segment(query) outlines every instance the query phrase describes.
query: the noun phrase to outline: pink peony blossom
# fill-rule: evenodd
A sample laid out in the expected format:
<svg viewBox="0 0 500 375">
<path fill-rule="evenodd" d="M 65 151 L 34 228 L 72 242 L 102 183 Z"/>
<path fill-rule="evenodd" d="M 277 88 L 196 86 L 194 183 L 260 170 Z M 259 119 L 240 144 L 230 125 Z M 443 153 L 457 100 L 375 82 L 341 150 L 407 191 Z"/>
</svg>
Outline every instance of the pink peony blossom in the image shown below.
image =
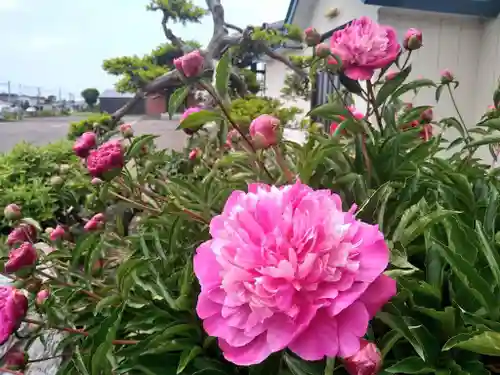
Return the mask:
<svg viewBox="0 0 500 375">
<path fill-rule="evenodd" d="M 10 336 L 18 327 L 22 320 L 25 316 L 28 309 L 28 300 L 22 292 L 11 286 L 0 286 L 0 346 L 8 340 Z"/>
<path fill-rule="evenodd" d="M 353 106 L 349 106 L 348 109 L 351 113 L 355 119 L 360 120 L 364 118 L 364 114 L 362 113 Z M 332 122 L 330 126 L 330 133 L 332 136 L 340 124 L 336 122 Z M 343 115 L 339 116 L 340 120 L 340 121 L 344 121 L 346 119 Z M 346 135 L 347 133 L 344 129 L 341 134 Z"/>
<path fill-rule="evenodd" d="M 37 260 L 37 252 L 33 245 L 29 242 L 24 242 L 17 248 L 11 249 L 8 256 L 8 260 L 5 264 L 4 268 L 5 272 L 9 273 L 13 273 L 18 271 L 26 267 L 33 267 Z"/>
<path fill-rule="evenodd" d="M 4 209 L 4 215 L 6 219 L 11 220 L 17 220 L 21 218 L 22 217 L 21 208 L 16 204 L 8 204 Z"/>
<path fill-rule="evenodd" d="M 342 211 L 341 197 L 326 190 L 314 190 L 299 182 L 292 185 L 277 187 L 261 184 L 249 184 L 248 192 L 234 191 L 226 203 L 221 215 L 214 217 L 210 224 L 211 239 L 200 245 L 194 258 L 194 270 L 202 288 L 197 303 L 197 312 L 207 333 L 217 338 L 226 359 L 238 365 L 250 365 L 260 363 L 273 353 L 287 348 L 306 360 L 319 360 L 325 357 L 349 357 L 360 351 L 360 338 L 365 335 L 370 320 L 376 313 L 396 292 L 396 282 L 383 274 L 389 259 L 389 250 L 378 227 L 356 220 L 354 214 L 355 206 L 347 212 Z"/>
<path fill-rule="evenodd" d="M 174 60 L 174 64 L 177 70 L 183 73 L 187 77 L 193 77 L 199 75 L 203 70 L 204 58 L 201 54 L 199 50 L 195 50 L 181 57 Z"/>
<path fill-rule="evenodd" d="M 280 120 L 270 115 L 265 114 L 257 117 L 251 122 L 249 132 L 255 147 L 260 148 L 267 148 L 277 144 L 278 140 Z"/>
<path fill-rule="evenodd" d="M 395 61 L 400 51 L 400 46 L 397 40 L 395 31 L 392 27 L 380 25 L 373 21 L 367 17 L 361 17 L 343 29 L 337 31 L 332 35 L 330 43 L 331 52 L 340 57 L 343 63 L 345 73 L 349 78 L 357 80 L 361 79 L 366 80 L 371 79 L 375 69 L 382 68 Z"/>
<path fill-rule="evenodd" d="M 197 159 L 201 154 L 201 150 L 198 148 L 194 148 L 196 149 L 191 150 L 189 154 L 189 159 L 193 161 Z"/>
<path fill-rule="evenodd" d="M 360 350 L 355 354 L 343 360 L 344 366 L 349 375 L 376 375 L 378 374 L 382 364 L 381 354 L 377 347 L 374 343 L 361 339 L 360 342 Z"/>
<path fill-rule="evenodd" d="M 104 214 L 100 213 L 99 213 L 95 215 L 85 224 L 84 229 L 87 231 L 94 231 L 100 229 L 104 226 L 105 222 L 105 218 Z"/>
<path fill-rule="evenodd" d="M 40 306 L 41 305 L 47 300 L 50 295 L 50 293 L 48 289 L 43 289 L 37 293 L 35 303 Z"/>
<path fill-rule="evenodd" d="M 36 240 L 37 234 L 37 229 L 33 225 L 22 223 L 10 232 L 7 239 L 7 246 L 13 246 L 14 244 L 26 242 L 32 242 Z"/>
<path fill-rule="evenodd" d="M 124 165 L 124 152 L 122 144 L 119 140 L 112 140 L 114 141 L 109 141 L 100 146 L 97 150 L 90 151 L 87 161 L 87 169 L 92 176 L 101 178 L 116 174 L 116 172 L 121 170 Z"/>
<path fill-rule="evenodd" d="M 404 48 L 411 51 L 419 49 L 422 45 L 423 36 L 421 31 L 415 28 L 411 28 L 406 32 L 403 43 Z"/>
<path fill-rule="evenodd" d="M 425 122 L 429 122 L 433 120 L 433 112 L 432 108 L 429 108 L 427 109 L 421 113 L 420 118 L 421 120 Z"/>
<path fill-rule="evenodd" d="M 59 225 L 55 228 L 55 229 L 51 231 L 49 236 L 51 241 L 56 241 L 63 238 L 65 235 L 65 229 L 63 226 Z"/>
<path fill-rule="evenodd" d="M 85 132 L 78 139 L 75 143 L 73 147 L 73 150 L 78 157 L 83 158 L 87 157 L 90 151 L 96 144 L 96 136 L 94 132 Z"/>
</svg>

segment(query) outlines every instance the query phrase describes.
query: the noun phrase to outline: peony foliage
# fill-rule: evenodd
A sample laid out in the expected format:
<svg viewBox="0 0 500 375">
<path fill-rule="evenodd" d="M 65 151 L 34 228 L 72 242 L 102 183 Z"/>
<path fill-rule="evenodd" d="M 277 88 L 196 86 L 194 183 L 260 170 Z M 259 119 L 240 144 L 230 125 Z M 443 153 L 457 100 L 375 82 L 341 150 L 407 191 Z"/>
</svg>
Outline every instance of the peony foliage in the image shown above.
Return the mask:
<svg viewBox="0 0 500 375">
<path fill-rule="evenodd" d="M 154 147 L 154 135 L 135 136 L 131 126 L 122 126 L 121 132 L 85 129 L 73 148 L 82 161 L 75 173 L 92 181 L 92 190 L 85 204 L 54 229 L 22 216 L 22 209 L 13 202 L 5 211 L 13 227 L 7 239 L 5 270 L 13 284 L 0 290 L 0 330 L 3 342 L 16 332 L 22 321 L 36 327 L 26 346 L 48 329 L 62 330 L 60 374 L 298 375 L 383 374 L 487 374 L 499 371 L 500 343 L 500 294 L 499 168 L 475 156 L 479 148 L 488 148 L 496 162 L 500 125 L 500 89 L 493 94 L 492 106 L 474 127 L 464 123 L 459 112 L 456 117 L 436 118 L 430 105 L 412 106 L 407 98 L 423 89 L 436 90 L 436 99 L 453 93 L 459 79 L 446 69 L 438 79 L 410 79 L 412 51 L 422 46 L 422 33 L 411 28 L 400 44 L 391 30 L 364 17 L 331 37 L 329 54 L 322 54 L 328 74 L 344 74 L 343 85 L 327 104 L 312 109 L 308 116 L 315 119 L 303 144 L 288 140 L 283 135 L 284 123 L 271 113 L 260 113 L 243 129 L 233 118 L 228 87 L 231 59 L 223 57 L 216 66 L 213 84 L 203 77 L 203 53 L 191 53 L 175 63 L 185 85 L 202 87 L 212 99 L 205 107 L 188 109 L 178 126 L 189 135 L 188 146 L 180 156 Z M 8 359 L 3 366 L 15 366 L 14 374 L 30 362 Z M 313 28 L 306 30 L 305 38 L 311 46 L 319 43 Z M 177 110 L 175 99 L 168 111 Z"/>
</svg>

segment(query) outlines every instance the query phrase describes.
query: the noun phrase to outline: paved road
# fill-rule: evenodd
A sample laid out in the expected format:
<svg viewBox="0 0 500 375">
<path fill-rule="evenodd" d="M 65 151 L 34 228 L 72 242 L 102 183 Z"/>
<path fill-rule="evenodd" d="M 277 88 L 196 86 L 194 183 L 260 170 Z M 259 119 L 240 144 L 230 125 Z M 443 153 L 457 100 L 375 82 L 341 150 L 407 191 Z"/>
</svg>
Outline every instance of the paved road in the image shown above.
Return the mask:
<svg viewBox="0 0 500 375">
<path fill-rule="evenodd" d="M 68 117 L 30 118 L 15 122 L 0 122 L 0 152 L 7 152 L 17 143 L 24 141 L 38 145 L 44 145 L 65 138 L 68 130 L 69 122 L 82 120 L 83 116 L 70 116 Z M 126 122 L 134 124 L 134 128 L 137 134 L 157 134 L 161 136 L 157 141 L 158 147 L 167 148 L 181 149 L 185 138 L 184 133 L 175 130 L 177 123 L 176 121 L 142 119 L 136 115 L 123 118 Z"/>
</svg>

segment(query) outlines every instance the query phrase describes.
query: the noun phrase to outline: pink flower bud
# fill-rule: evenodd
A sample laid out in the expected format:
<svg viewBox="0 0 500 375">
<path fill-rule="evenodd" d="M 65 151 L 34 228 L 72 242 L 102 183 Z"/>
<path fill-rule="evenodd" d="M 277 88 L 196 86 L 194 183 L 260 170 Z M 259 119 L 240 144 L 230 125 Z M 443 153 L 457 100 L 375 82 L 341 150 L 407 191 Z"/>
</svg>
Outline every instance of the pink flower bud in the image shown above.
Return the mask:
<svg viewBox="0 0 500 375">
<path fill-rule="evenodd" d="M 17 330 L 22 320 L 26 315 L 28 308 L 28 301 L 25 295 L 20 291 L 12 286 L 0 286 L 0 345 L 4 344 L 9 339 L 10 335 Z"/>
<path fill-rule="evenodd" d="M 202 110 L 200 107 L 191 107 L 187 109 L 186 109 L 182 115 L 181 114 L 180 123 L 181 123 L 188 117 L 192 114 L 198 112 Z M 200 126 L 196 129 L 191 129 L 185 128 L 181 129 L 188 135 L 191 135 L 197 132 L 203 126 Z"/>
<path fill-rule="evenodd" d="M 134 131 L 131 125 L 129 124 L 122 124 L 119 129 L 124 138 L 132 138 L 134 135 Z"/>
<path fill-rule="evenodd" d="M 335 132 L 338 128 L 340 124 L 336 122 L 332 122 L 330 125 L 330 135 L 334 135 Z M 346 130 L 344 128 L 340 133 L 345 136 L 346 135 L 348 134 Z M 339 116 L 339 118 L 341 122 L 345 120 L 345 117 L 343 116 Z"/>
<path fill-rule="evenodd" d="M 329 71 L 333 73 L 337 73 L 340 69 L 341 67 L 337 59 L 332 56 L 328 56 L 326 62 L 327 65 L 326 66 Z"/>
<path fill-rule="evenodd" d="M 189 154 L 189 159 L 193 161 L 199 158 L 201 154 L 201 150 L 198 148 L 194 148 L 196 149 L 191 150 Z"/>
<path fill-rule="evenodd" d="M 331 55 L 330 49 L 328 45 L 324 43 L 319 43 L 315 48 L 315 52 L 317 57 L 321 58 L 325 58 Z"/>
<path fill-rule="evenodd" d="M 406 32 L 403 43 L 404 47 L 404 48 L 410 51 L 416 50 L 422 47 L 422 44 L 423 36 L 421 31 L 415 28 L 411 28 Z"/>
<path fill-rule="evenodd" d="M 114 177 L 120 172 L 124 165 L 124 151 L 121 142 L 117 140 L 109 141 L 100 146 L 97 150 L 90 151 L 87 161 L 87 169 L 92 176 L 106 179 Z"/>
<path fill-rule="evenodd" d="M 348 109 L 354 117 L 354 118 L 358 120 L 362 120 L 364 118 L 364 114 L 358 110 L 353 106 L 349 106 Z"/>
<path fill-rule="evenodd" d="M 420 117 L 423 122 L 427 123 L 432 121 L 433 119 L 433 112 L 432 108 L 429 108 L 422 112 L 422 113 Z"/>
<path fill-rule="evenodd" d="M 385 77 L 387 81 L 389 81 L 395 78 L 399 73 L 400 72 L 394 71 L 391 71 L 387 72 L 387 73 Z"/>
<path fill-rule="evenodd" d="M 419 135 L 421 139 L 427 142 L 428 141 L 432 138 L 433 134 L 433 128 L 431 124 L 426 124 L 424 125 L 423 125 L 422 129 Z"/>
<path fill-rule="evenodd" d="M 96 143 L 96 136 L 94 132 L 85 132 L 75 143 L 73 147 L 73 150 L 78 157 L 83 158 L 87 157 L 87 156 L 92 148 L 95 147 Z"/>
<path fill-rule="evenodd" d="M 344 368 L 348 373 L 350 375 L 377 375 L 382 365 L 382 360 L 380 352 L 375 344 L 366 340 L 360 338 L 360 348 L 358 352 L 352 356 L 343 359 Z"/>
<path fill-rule="evenodd" d="M 18 205 L 14 204 L 10 204 L 5 207 L 4 211 L 4 215 L 7 220 L 17 220 L 21 218 L 22 216 L 21 209 Z"/>
<path fill-rule="evenodd" d="M 235 129 L 231 129 L 227 134 L 226 141 L 226 145 L 230 147 L 234 147 L 234 145 L 238 143 L 241 137 L 239 132 Z"/>
<path fill-rule="evenodd" d="M 7 246 L 13 246 L 14 244 L 26 242 L 32 242 L 36 240 L 37 234 L 37 229 L 33 226 L 29 224 L 22 223 L 10 232 L 7 239 Z"/>
<path fill-rule="evenodd" d="M 50 233 L 50 235 L 49 236 L 51 241 L 56 241 L 63 238 L 65 235 L 65 230 L 63 226 L 59 225 Z"/>
<path fill-rule="evenodd" d="M 446 84 L 453 82 L 455 78 L 451 71 L 447 69 L 446 69 L 441 72 L 441 83 Z"/>
<path fill-rule="evenodd" d="M 34 266 L 37 260 L 37 254 L 36 250 L 33 245 L 29 242 L 24 242 L 17 248 L 11 249 L 8 256 L 8 260 L 5 264 L 4 268 L 5 272 L 9 273 L 13 273 L 18 271 L 24 268 Z"/>
<path fill-rule="evenodd" d="M 35 303 L 39 306 L 43 305 L 43 303 L 47 300 L 50 295 L 50 293 L 48 289 L 43 289 L 37 293 Z"/>
<path fill-rule="evenodd" d="M 27 364 L 28 358 L 27 353 L 15 346 L 4 355 L 3 360 L 2 366 L 7 369 L 14 371 L 24 370 Z"/>
<path fill-rule="evenodd" d="M 321 36 L 316 29 L 310 27 L 304 30 L 305 40 L 306 44 L 310 47 L 311 47 L 315 46 L 321 42 Z"/>
<path fill-rule="evenodd" d="M 201 54 L 199 50 L 194 51 L 189 53 L 179 58 L 173 60 L 176 69 L 189 78 L 190 77 L 198 76 L 203 70 L 204 58 Z"/>
<path fill-rule="evenodd" d="M 261 115 L 252 121 L 250 125 L 250 135 L 253 141 L 256 148 L 267 148 L 274 145 L 278 144 L 278 135 L 280 120 L 270 115 L 264 114 L 266 115 Z"/>
<path fill-rule="evenodd" d="M 99 178 L 95 177 L 96 178 L 92 178 L 91 183 L 93 185 L 97 185 L 95 186 L 102 184 L 104 181 Z"/>
<path fill-rule="evenodd" d="M 105 218 L 104 214 L 100 213 L 99 213 L 95 215 L 85 224 L 84 229 L 87 231 L 95 231 L 103 228 L 105 223 Z"/>
</svg>

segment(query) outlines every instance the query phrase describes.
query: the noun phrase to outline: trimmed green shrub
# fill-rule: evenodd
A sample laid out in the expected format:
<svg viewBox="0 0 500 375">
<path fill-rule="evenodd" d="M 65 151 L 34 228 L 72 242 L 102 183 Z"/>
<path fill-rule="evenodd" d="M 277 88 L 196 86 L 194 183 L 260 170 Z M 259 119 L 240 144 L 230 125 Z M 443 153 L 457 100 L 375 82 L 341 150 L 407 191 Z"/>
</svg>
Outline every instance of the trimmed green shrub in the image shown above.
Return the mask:
<svg viewBox="0 0 500 375">
<path fill-rule="evenodd" d="M 113 123 L 111 115 L 107 114 L 95 114 L 97 115 L 92 115 L 80 121 L 75 122 L 71 122 L 67 137 L 70 140 L 75 140 L 84 133 L 90 131 L 94 131 L 100 129 L 102 133 L 105 133 L 115 129 L 121 123 Z"/>
</svg>

